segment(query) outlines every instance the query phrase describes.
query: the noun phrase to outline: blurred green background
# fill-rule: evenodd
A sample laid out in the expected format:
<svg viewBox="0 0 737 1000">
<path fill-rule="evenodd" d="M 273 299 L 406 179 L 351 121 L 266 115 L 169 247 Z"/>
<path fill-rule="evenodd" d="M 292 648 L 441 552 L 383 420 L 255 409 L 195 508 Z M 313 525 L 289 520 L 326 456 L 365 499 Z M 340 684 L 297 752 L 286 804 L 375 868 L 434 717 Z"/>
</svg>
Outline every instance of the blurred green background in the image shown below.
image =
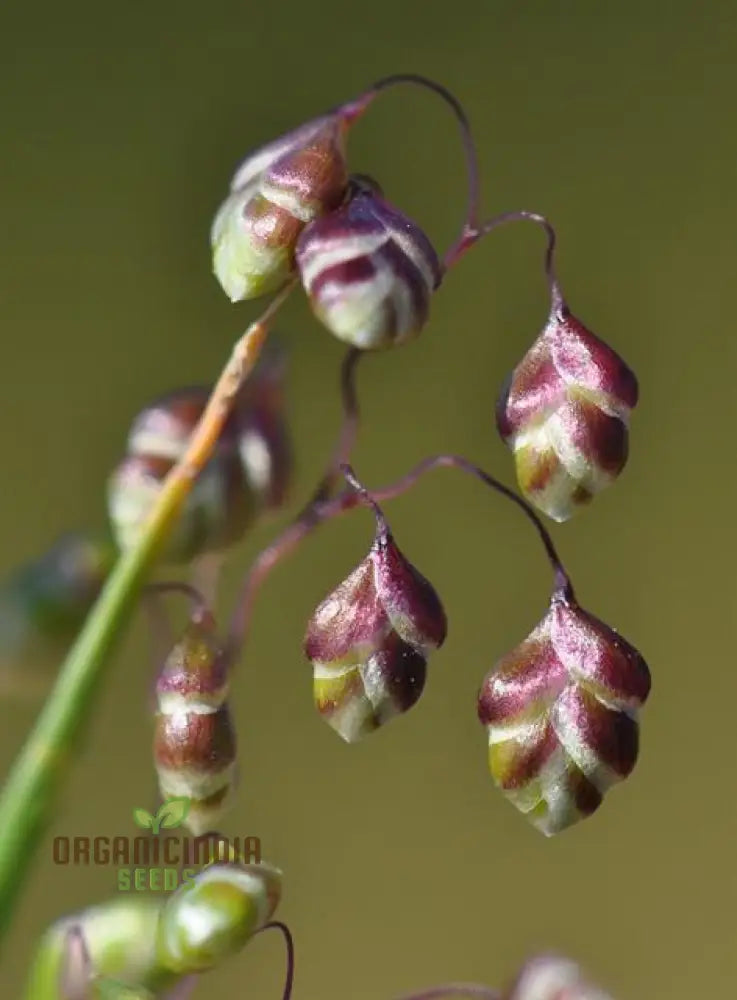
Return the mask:
<svg viewBox="0 0 737 1000">
<path fill-rule="evenodd" d="M 452 977 L 501 984 L 536 948 L 560 949 L 581 961 L 620 1000 L 735 995 L 734 625 L 735 361 L 734 316 L 737 9 L 732 3 L 455 2 L 277 3 L 22 4 L 5 0 L 0 10 L 1 392 L 0 572 L 10 571 L 68 528 L 103 525 L 103 485 L 134 413 L 161 390 L 213 377 L 258 305 L 230 306 L 210 272 L 208 230 L 234 165 L 254 146 L 359 91 L 380 75 L 404 69 L 434 76 L 459 93 L 476 128 L 488 212 L 522 207 L 547 213 L 559 228 L 561 280 L 574 312 L 626 357 L 641 379 L 641 404 L 634 415 L 631 460 L 621 480 L 571 523 L 553 530 L 583 603 L 640 647 L 653 669 L 653 695 L 642 715 L 642 757 L 631 780 L 611 792 L 599 814 L 550 842 L 544 839 L 495 791 L 487 772 L 485 735 L 475 717 L 476 687 L 495 659 L 523 638 L 545 610 L 548 569 L 534 534 L 512 507 L 451 471 L 439 472 L 388 509 L 400 546 L 441 591 L 450 619 L 449 641 L 431 661 L 429 687 L 417 708 L 359 746 L 346 747 L 313 711 L 310 669 L 299 648 L 306 619 L 318 601 L 365 553 L 373 526 L 364 512 L 322 529 L 265 586 L 233 695 L 241 745 L 241 786 L 227 831 L 261 836 L 265 854 L 287 874 L 281 916 L 291 924 L 299 946 L 296 1000 L 381 1000 Z M 533 226 L 501 230 L 473 252 L 437 295 L 431 326 L 414 345 L 367 360 L 359 378 L 365 418 L 354 464 L 369 484 L 385 482 L 434 450 L 459 450 L 513 481 L 511 458 L 493 429 L 493 408 L 499 385 L 541 327 L 546 308 L 541 235 Z M 152 666 L 146 619 L 140 616 L 118 652 L 51 832 L 97 835 L 132 832 L 131 809 L 152 802 L 150 687 Z M 377 174 L 390 197 L 422 223 L 441 250 L 453 239 L 465 202 L 463 162 L 453 121 L 436 99 L 408 89 L 384 96 L 351 136 L 352 168 Z M 300 463 L 294 506 L 307 494 L 332 447 L 339 417 L 336 377 L 342 351 L 295 296 L 278 324 L 290 348 L 290 411 Z M 1 971 L 2 997 L 16 997 L 37 937 L 48 921 L 113 893 L 112 871 L 56 869 L 51 861 L 50 833 L 20 905 Z M 280 942 L 264 939 L 206 982 L 201 995 L 279 997 L 283 963 Z M 8 768 L 40 706 L 30 700 L 2 705 L 0 773 Z M 252 534 L 228 564 L 223 619 L 242 572 L 277 526 Z"/>
</svg>

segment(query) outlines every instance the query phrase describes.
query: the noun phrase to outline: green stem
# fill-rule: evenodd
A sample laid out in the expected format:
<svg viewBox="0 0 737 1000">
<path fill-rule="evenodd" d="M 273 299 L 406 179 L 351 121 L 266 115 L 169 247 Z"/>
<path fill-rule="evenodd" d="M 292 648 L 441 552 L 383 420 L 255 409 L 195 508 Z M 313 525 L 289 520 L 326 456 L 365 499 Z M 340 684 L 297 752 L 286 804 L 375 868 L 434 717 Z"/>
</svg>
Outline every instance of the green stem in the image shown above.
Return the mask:
<svg viewBox="0 0 737 1000">
<path fill-rule="evenodd" d="M 82 722 L 88 718 L 104 665 L 132 612 L 146 572 L 152 560 L 158 537 L 149 531 L 142 536 L 138 544 L 120 557 L 65 662 L 57 681 L 11 771 L 0 799 L 0 939 L 7 928 L 15 901 L 53 806 L 74 741 Z"/>
<path fill-rule="evenodd" d="M 272 301 L 260 319 L 251 325 L 234 348 L 180 462 L 170 472 L 136 544 L 120 556 L 59 673 L 58 678 L 9 775 L 0 798 L 0 940 L 7 929 L 17 897 L 42 836 L 82 726 L 87 722 L 107 660 L 134 608 L 139 591 L 160 547 L 164 544 L 196 479 L 209 458 L 244 380 L 256 364 L 272 317 L 294 285 L 290 283 Z"/>
</svg>

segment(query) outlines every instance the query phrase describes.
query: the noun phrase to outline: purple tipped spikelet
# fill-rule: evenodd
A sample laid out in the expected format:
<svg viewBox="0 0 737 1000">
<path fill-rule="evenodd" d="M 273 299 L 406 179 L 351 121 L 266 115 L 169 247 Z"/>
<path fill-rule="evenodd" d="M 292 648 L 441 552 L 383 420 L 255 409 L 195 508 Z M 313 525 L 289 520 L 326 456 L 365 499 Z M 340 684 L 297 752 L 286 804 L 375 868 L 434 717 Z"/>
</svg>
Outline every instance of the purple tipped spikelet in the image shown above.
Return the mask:
<svg viewBox="0 0 737 1000">
<path fill-rule="evenodd" d="M 231 301 L 250 299 L 276 290 L 284 284 L 294 269 L 294 250 L 298 236 L 307 224 L 340 204 L 345 195 L 348 180 L 344 146 L 346 128 L 356 116 L 345 109 L 317 118 L 256 151 L 240 166 L 231 183 L 231 193 L 217 213 L 211 231 L 214 273 Z"/>
<path fill-rule="evenodd" d="M 427 321 L 431 295 L 441 281 L 440 264 L 432 245 L 419 227 L 381 197 L 372 183 L 355 179 L 351 196 L 344 206 L 306 227 L 297 243 L 296 258 L 301 278 L 316 317 L 339 339 L 363 350 L 381 349 L 403 343 L 418 334 Z"/>
<path fill-rule="evenodd" d="M 514 453 L 519 486 L 528 499 L 555 521 L 564 521 L 616 478 L 628 459 L 628 419 L 639 398 L 636 377 L 623 360 L 565 309 L 555 309 L 539 337 L 512 374 L 501 395 L 497 407 L 497 426 L 502 437 Z"/>
<path fill-rule="evenodd" d="M 304 646 L 306 655 L 315 665 L 314 698 L 319 712 L 346 742 L 356 742 L 395 716 L 410 709 L 421 695 L 425 682 L 427 657 L 432 650 L 443 644 L 447 630 L 446 617 L 439 599 L 431 585 L 405 558 L 386 529 L 379 528 L 369 555 L 318 607 L 308 625 Z"/>
<path fill-rule="evenodd" d="M 597 810 L 608 787 L 626 777 L 634 767 L 638 752 L 637 713 L 650 692 L 650 672 L 641 655 L 612 629 L 561 595 L 555 595 L 544 618 L 516 649 L 501 659 L 485 678 L 478 699 L 478 715 L 489 734 L 489 766 L 495 782 L 536 827 L 549 837 Z"/>
</svg>

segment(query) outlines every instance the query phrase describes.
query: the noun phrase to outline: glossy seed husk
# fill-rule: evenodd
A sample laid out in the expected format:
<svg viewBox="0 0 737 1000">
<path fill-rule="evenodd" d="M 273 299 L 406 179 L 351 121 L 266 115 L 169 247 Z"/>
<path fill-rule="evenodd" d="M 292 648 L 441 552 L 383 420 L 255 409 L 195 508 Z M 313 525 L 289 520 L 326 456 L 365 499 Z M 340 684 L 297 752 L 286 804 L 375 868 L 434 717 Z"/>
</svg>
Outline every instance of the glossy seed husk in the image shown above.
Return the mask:
<svg viewBox="0 0 737 1000">
<path fill-rule="evenodd" d="M 440 263 L 429 240 L 418 226 L 388 202 L 368 183 L 362 181 L 354 186 L 352 195 L 342 208 L 325 216 L 305 229 L 297 245 L 297 263 L 302 282 L 316 316 L 337 338 L 363 350 L 377 350 L 399 345 L 417 336 L 429 318 L 430 300 L 441 279 Z"/>
<path fill-rule="evenodd" d="M 442 603 L 431 585 L 403 556 L 390 534 L 379 532 L 368 556 L 317 608 L 308 625 L 304 645 L 306 655 L 313 663 L 315 704 L 322 717 L 348 743 L 356 742 L 413 706 L 423 692 L 426 676 L 426 661 L 431 651 L 442 645 L 448 629 Z"/>
<path fill-rule="evenodd" d="M 181 886 L 165 903 L 157 930 L 156 947 L 159 960 L 167 969 L 184 974 L 206 971 L 240 950 L 247 941 L 272 918 L 280 899 L 282 879 L 279 869 L 267 864 L 224 864 L 216 863 L 200 871 L 193 880 Z"/>
<path fill-rule="evenodd" d="M 638 712 L 650 693 L 650 672 L 640 653 L 612 629 L 570 600 L 555 596 L 544 619 L 518 647 L 501 659 L 485 678 L 478 698 L 478 716 L 488 733 L 490 771 L 495 782 L 514 805 L 547 837 L 557 833 L 597 810 L 607 789 L 628 776 L 636 764 L 639 745 Z"/>
<path fill-rule="evenodd" d="M 154 758 L 162 799 L 185 797 L 190 801 L 184 824 L 196 837 L 216 829 L 229 806 L 235 783 L 236 741 L 235 729 L 228 705 L 228 670 L 214 633 L 214 622 L 209 615 L 188 625 L 179 641 L 174 646 L 157 679 L 156 692 L 158 702 L 154 738 Z"/>
<path fill-rule="evenodd" d="M 555 521 L 565 521 L 617 478 L 627 461 L 629 417 L 639 398 L 636 376 L 612 349 L 583 326 L 571 313 L 564 309 L 553 312 L 545 328 L 503 388 L 497 407 L 497 428 L 514 454 L 519 487 L 527 498 Z"/>
<path fill-rule="evenodd" d="M 294 271 L 294 251 L 298 237 L 307 224 L 339 205 L 345 196 L 348 181 L 344 145 L 346 120 L 338 113 L 318 118 L 257 151 L 245 160 L 233 178 L 230 194 L 218 211 L 211 230 L 214 272 L 224 291 L 233 302 L 254 298 L 278 290 Z"/>
</svg>

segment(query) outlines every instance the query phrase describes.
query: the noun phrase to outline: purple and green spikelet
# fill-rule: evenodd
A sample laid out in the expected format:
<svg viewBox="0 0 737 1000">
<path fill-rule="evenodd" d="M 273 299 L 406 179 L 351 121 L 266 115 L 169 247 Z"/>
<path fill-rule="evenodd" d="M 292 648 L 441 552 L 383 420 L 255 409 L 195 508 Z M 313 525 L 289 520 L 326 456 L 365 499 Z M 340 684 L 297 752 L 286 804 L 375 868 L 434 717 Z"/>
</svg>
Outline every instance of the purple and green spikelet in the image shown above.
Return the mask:
<svg viewBox="0 0 737 1000">
<path fill-rule="evenodd" d="M 168 474 L 184 453 L 190 438 L 206 406 L 210 390 L 206 387 L 187 387 L 171 393 L 148 406 L 136 418 L 129 433 L 126 456 L 111 475 L 108 486 L 108 508 L 116 541 L 122 550 L 134 545 Z M 214 454 L 197 480 L 181 512 L 163 555 L 168 562 L 188 561 L 204 552 L 224 550 L 239 539 L 255 517 L 256 505 L 241 463 L 237 423 L 231 417 L 219 438 Z"/>
<path fill-rule="evenodd" d="M 256 151 L 242 163 L 231 182 L 231 193 L 217 213 L 211 231 L 214 273 L 229 298 L 234 302 L 257 297 L 280 288 L 294 271 L 294 245 L 307 224 L 340 205 L 345 195 L 348 181 L 344 144 L 346 130 L 360 111 L 349 105 L 336 112 L 317 118 Z"/>
<path fill-rule="evenodd" d="M 385 525 L 380 524 L 372 547 L 367 557 L 317 608 L 308 625 L 304 646 L 306 655 L 314 665 L 314 696 L 317 710 L 346 742 L 356 742 L 414 705 L 424 689 L 427 659 L 431 651 L 442 645 L 447 631 L 446 617 L 439 598 L 430 584 L 403 556 Z"/>
<path fill-rule="evenodd" d="M 552 310 L 548 323 L 505 385 L 497 406 L 497 428 L 514 454 L 519 485 L 523 493 L 540 509 L 557 522 L 569 519 L 578 508 L 615 480 L 624 467 L 628 453 L 628 419 L 639 398 L 636 376 L 612 349 L 588 330 L 565 308 Z"/>
<path fill-rule="evenodd" d="M 296 256 L 302 282 L 316 316 L 338 338 L 362 350 L 381 349 L 401 344 L 417 335 L 428 320 L 430 299 L 441 280 L 440 263 L 432 245 L 420 228 L 379 195 L 375 185 L 362 179 L 354 179 L 351 195 L 344 206 L 307 227 L 298 241 Z"/>
<path fill-rule="evenodd" d="M 634 767 L 638 752 L 638 712 L 650 692 L 650 672 L 640 653 L 604 623 L 559 594 L 554 596 L 545 617 L 519 646 L 500 660 L 485 678 L 478 699 L 478 717 L 489 733 L 489 767 L 496 783 L 515 806 L 544 834 L 551 836 L 597 810 L 608 787 L 626 778 Z"/>
<path fill-rule="evenodd" d="M 228 671 L 224 656 L 215 639 L 213 618 L 203 612 L 190 622 L 164 664 L 156 684 L 158 704 L 154 740 L 154 757 L 162 798 L 185 797 L 191 801 L 185 824 L 196 837 L 216 828 L 227 806 L 235 781 L 236 742 L 235 731 L 227 703 L 228 689 Z"/>
</svg>

